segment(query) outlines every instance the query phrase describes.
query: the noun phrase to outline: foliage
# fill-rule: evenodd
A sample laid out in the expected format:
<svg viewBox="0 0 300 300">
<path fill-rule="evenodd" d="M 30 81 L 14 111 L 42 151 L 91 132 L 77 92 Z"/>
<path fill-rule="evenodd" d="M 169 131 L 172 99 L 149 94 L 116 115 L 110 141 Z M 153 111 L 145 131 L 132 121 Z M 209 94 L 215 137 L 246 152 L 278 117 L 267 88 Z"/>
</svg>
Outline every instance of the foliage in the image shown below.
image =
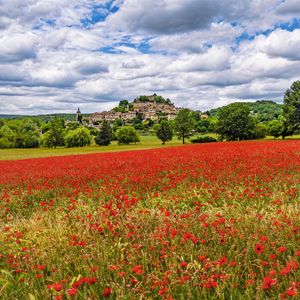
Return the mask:
<svg viewBox="0 0 300 300">
<path fill-rule="evenodd" d="M 95 143 L 101 146 L 106 146 L 110 144 L 112 139 L 112 129 L 109 122 L 106 120 L 105 119 L 102 123 L 100 130 L 95 139 Z"/>
<path fill-rule="evenodd" d="M 39 138 L 40 134 L 38 130 L 38 125 L 39 123 L 33 120 L 28 118 L 20 120 L 7 120 L 2 122 L 3 125 L 0 128 L 0 135 L 1 143 L 0 148 L 35 148 L 39 147 Z"/>
<path fill-rule="evenodd" d="M 179 139 L 182 139 L 183 144 L 185 143 L 185 139 L 191 136 L 195 127 L 195 122 L 189 109 L 183 109 L 181 110 L 180 110 L 176 117 L 175 122 L 175 130 L 177 135 Z"/>
<path fill-rule="evenodd" d="M 298 299 L 300 283 L 299 214 L 299 141 L 250 142 L 218 143 L 124 152 L 0 162 L 1 173 L 0 180 L 0 215 L 1 299 L 133 299 L 202 299 Z"/>
<path fill-rule="evenodd" d="M 66 136 L 65 138 L 65 142 L 67 147 L 82 147 L 87 146 L 91 144 L 92 137 L 89 131 L 86 127 L 80 127 L 80 128 L 73 130 L 69 131 Z"/>
<path fill-rule="evenodd" d="M 169 98 L 165 99 L 164 97 L 154 94 L 155 95 L 151 96 L 150 97 L 154 97 L 154 100 L 157 102 L 155 103 L 167 104 L 171 104 L 171 102 Z M 151 101 L 149 99 L 149 96 L 143 95 L 142 95 L 138 97 L 133 101 L 136 102 L 147 102 Z"/>
<path fill-rule="evenodd" d="M 10 141 L 9 140 L 7 137 L 3 136 L 4 137 L 0 137 L 0 149 L 4 149 L 11 148 L 13 147 L 13 143 Z"/>
<path fill-rule="evenodd" d="M 190 142 L 195 143 L 203 143 L 216 142 L 218 141 L 214 138 L 210 136 L 199 136 L 190 140 L 192 141 Z"/>
<path fill-rule="evenodd" d="M 58 118 L 52 119 L 49 125 L 49 129 L 46 132 L 42 137 L 41 141 L 43 146 L 46 147 L 51 148 L 55 148 L 59 146 L 64 146 L 65 144 L 65 139 L 64 141 L 65 133 L 65 123 L 64 119 Z"/>
<path fill-rule="evenodd" d="M 127 100 L 121 100 L 119 103 L 119 105 L 113 109 L 113 110 L 117 112 L 121 112 L 123 113 L 129 110 L 130 108 L 129 101 Z"/>
<path fill-rule="evenodd" d="M 256 124 L 251 137 L 253 139 L 262 139 L 266 137 L 268 131 L 268 127 L 265 124 L 259 123 L 257 124 Z"/>
<path fill-rule="evenodd" d="M 140 142 L 140 139 L 137 132 L 133 127 L 129 126 L 124 126 L 117 130 L 116 135 L 118 142 L 118 144 L 128 144 L 133 143 Z"/>
<path fill-rule="evenodd" d="M 283 124 L 282 120 L 278 119 L 277 120 L 273 120 L 268 123 L 268 134 L 277 138 L 280 136 L 281 136 L 283 129 Z"/>
<path fill-rule="evenodd" d="M 286 135 L 291 135 L 296 131 L 300 129 L 300 81 L 295 81 L 291 86 L 285 93 L 284 98 L 284 102 L 283 109 L 285 121 L 284 124 L 284 129 L 286 133 Z"/>
<path fill-rule="evenodd" d="M 272 101 L 268 100 L 259 100 L 255 102 L 247 102 L 246 104 L 248 105 L 253 116 L 255 116 L 260 123 L 266 123 L 270 121 L 278 118 L 282 113 L 282 105 Z M 218 109 L 213 109 L 208 112 L 213 116 L 218 116 L 218 111 L 222 108 L 216 108 Z"/>
<path fill-rule="evenodd" d="M 173 136 L 173 129 L 171 123 L 166 120 L 161 120 L 161 121 L 156 130 L 156 135 L 162 142 L 162 144 L 165 144 L 166 141 L 171 141 Z"/>
<path fill-rule="evenodd" d="M 254 119 L 250 115 L 250 109 L 248 104 L 242 103 L 233 103 L 226 106 L 222 108 L 218 111 L 218 121 L 217 125 L 216 132 L 219 136 L 220 140 L 224 140 L 225 139 L 229 141 L 248 139 L 252 138 L 255 127 L 255 123 Z"/>
</svg>

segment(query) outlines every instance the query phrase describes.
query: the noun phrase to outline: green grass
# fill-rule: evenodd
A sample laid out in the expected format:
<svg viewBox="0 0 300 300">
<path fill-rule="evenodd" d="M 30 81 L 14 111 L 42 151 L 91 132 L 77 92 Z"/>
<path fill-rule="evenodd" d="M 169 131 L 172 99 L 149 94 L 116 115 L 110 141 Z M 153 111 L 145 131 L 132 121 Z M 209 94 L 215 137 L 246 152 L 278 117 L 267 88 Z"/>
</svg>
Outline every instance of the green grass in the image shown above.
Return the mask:
<svg viewBox="0 0 300 300">
<path fill-rule="evenodd" d="M 136 144 L 124 145 L 118 145 L 116 141 L 112 142 L 112 144 L 108 146 L 101 146 L 94 145 L 87 147 L 81 147 L 69 148 L 61 147 L 54 149 L 45 148 L 31 149 L 0 149 L 0 160 L 15 160 L 33 158 L 70 155 L 85 154 L 93 153 L 110 152 L 147 149 L 163 147 L 172 146 L 177 146 L 182 145 L 182 142 L 175 137 L 174 137 L 172 141 L 162 145 L 161 141 L 155 136 L 141 136 L 141 142 Z M 213 133 L 209 133 L 205 134 L 198 134 L 194 136 L 209 136 L 217 138 L 217 135 Z M 300 139 L 300 135 L 295 135 L 290 137 L 286 137 L 286 139 Z M 274 138 L 270 136 L 266 137 L 267 140 L 274 140 Z M 185 143 L 190 143 L 188 139 Z M 276 140 L 282 140 L 280 137 Z"/>
<path fill-rule="evenodd" d="M 0 160 L 15 160 L 22 159 L 43 157 L 58 156 L 93 153 L 106 152 L 120 151 L 133 150 L 148 149 L 162 147 L 173 146 L 177 146 L 183 144 L 175 136 L 171 142 L 167 142 L 166 145 L 162 145 L 161 141 L 154 136 L 141 136 L 141 142 L 136 144 L 124 145 L 118 145 L 116 141 L 112 142 L 112 144 L 108 146 L 99 146 L 95 145 L 86 147 L 67 148 L 61 147 L 54 149 L 43 148 L 33 149 L 0 149 Z"/>
</svg>

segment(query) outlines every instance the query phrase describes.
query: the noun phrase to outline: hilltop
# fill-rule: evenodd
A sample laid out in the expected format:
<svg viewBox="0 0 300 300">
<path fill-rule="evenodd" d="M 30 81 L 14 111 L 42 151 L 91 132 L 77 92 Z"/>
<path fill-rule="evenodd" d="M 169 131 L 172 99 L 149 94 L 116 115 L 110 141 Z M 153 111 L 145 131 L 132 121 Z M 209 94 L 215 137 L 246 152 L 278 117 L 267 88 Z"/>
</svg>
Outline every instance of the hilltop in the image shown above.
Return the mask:
<svg viewBox="0 0 300 300">
<path fill-rule="evenodd" d="M 121 120 L 124 122 L 132 120 L 138 118 L 142 121 L 149 120 L 156 121 L 162 116 L 170 120 L 174 120 L 179 109 L 175 107 L 175 105 L 168 98 L 166 99 L 161 96 L 154 94 L 150 96 L 140 96 L 136 98 L 131 102 L 124 100 L 120 101 L 118 106 L 109 111 L 99 112 L 93 113 L 89 119 L 90 123 L 96 125 L 100 122 L 104 120 L 111 121 Z"/>
</svg>

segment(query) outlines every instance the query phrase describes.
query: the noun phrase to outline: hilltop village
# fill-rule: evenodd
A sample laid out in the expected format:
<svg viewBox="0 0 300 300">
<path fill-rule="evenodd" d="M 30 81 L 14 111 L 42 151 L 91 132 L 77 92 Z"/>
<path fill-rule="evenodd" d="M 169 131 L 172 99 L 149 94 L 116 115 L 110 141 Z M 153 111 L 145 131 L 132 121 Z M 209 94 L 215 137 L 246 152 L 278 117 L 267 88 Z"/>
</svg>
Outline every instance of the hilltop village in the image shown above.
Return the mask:
<svg viewBox="0 0 300 300">
<path fill-rule="evenodd" d="M 103 120 L 112 121 L 119 119 L 126 122 L 138 117 L 143 121 L 150 119 L 154 121 L 158 120 L 161 117 L 167 118 L 169 121 L 175 119 L 177 114 L 180 109 L 176 107 L 169 99 L 165 99 L 161 96 L 154 94 L 150 96 L 140 96 L 136 98 L 130 103 L 129 101 L 125 100 L 120 101 L 119 106 L 109 111 L 100 112 L 96 112 L 91 115 L 89 119 L 89 123 L 95 125 Z"/>
</svg>

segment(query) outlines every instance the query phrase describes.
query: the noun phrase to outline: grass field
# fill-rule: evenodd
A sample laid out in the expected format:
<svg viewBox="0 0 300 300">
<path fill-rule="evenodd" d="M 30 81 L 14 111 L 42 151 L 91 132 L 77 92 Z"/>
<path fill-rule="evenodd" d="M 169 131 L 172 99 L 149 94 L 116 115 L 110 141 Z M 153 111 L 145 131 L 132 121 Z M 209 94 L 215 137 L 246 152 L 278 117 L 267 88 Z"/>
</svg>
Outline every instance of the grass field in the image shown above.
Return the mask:
<svg viewBox="0 0 300 300">
<path fill-rule="evenodd" d="M 129 150 L 134 150 L 147 149 L 161 147 L 172 146 L 176 146 L 181 144 L 181 141 L 175 138 L 171 142 L 167 142 L 165 146 L 164 146 L 158 138 L 154 136 L 141 136 L 141 142 L 136 144 L 124 145 L 118 145 L 116 141 L 113 141 L 111 145 L 101 147 L 96 145 L 85 147 L 72 148 L 68 148 L 62 147 L 54 149 L 43 148 L 33 149 L 0 149 L 0 160 L 8 160 L 21 159 L 42 157 L 59 156 L 79 154 L 85 154 L 94 153 L 122 151 Z"/>
<path fill-rule="evenodd" d="M 21 161 L 0 161 L 0 300 L 37 300 L 41 299 L 70 300 L 122 299 L 133 300 L 177 300 L 194 299 L 209 300 L 298 299 L 300 286 L 300 192 L 300 141 L 255 141 L 193 145 L 111 153 L 99 153 L 87 155 L 40 158 Z"/>
<path fill-rule="evenodd" d="M 141 136 L 141 142 L 136 144 L 124 145 L 118 145 L 116 141 L 113 141 L 111 145 L 105 146 L 100 147 L 95 145 L 86 147 L 70 148 L 61 147 L 54 149 L 45 148 L 31 149 L 0 149 L 0 160 L 11 160 L 33 158 L 43 157 L 60 156 L 71 155 L 84 154 L 95 153 L 112 152 L 134 150 L 148 149 L 155 148 L 171 146 L 177 146 L 182 145 L 182 142 L 175 137 L 174 137 L 172 141 L 166 143 L 166 145 L 162 145 L 161 141 L 155 136 Z M 295 139 L 300 139 L 300 135 L 296 136 L 290 137 L 285 138 L 288 140 Z M 217 138 L 216 134 L 204 134 L 201 136 L 209 136 Z M 268 136 L 265 140 L 274 140 L 273 137 Z M 186 143 L 189 144 L 189 140 L 186 140 Z M 279 137 L 278 141 L 282 140 Z"/>
<path fill-rule="evenodd" d="M 0 160 L 10 160 L 32 158 L 44 157 L 59 156 L 79 154 L 99 153 L 106 152 L 111 152 L 132 150 L 136 150 L 156 148 L 162 147 L 173 146 L 178 146 L 183 143 L 175 137 L 174 137 L 172 141 L 168 142 L 163 146 L 161 142 L 156 136 L 141 136 L 141 142 L 136 144 L 124 145 L 118 145 L 116 141 L 113 141 L 111 145 L 105 146 L 100 147 L 96 145 L 85 147 L 72 148 L 68 148 L 62 147 L 54 149 L 43 148 L 33 149 L 0 149 Z M 207 134 L 211 136 L 216 136 L 211 134 Z M 189 140 L 186 140 L 186 143 L 189 143 Z"/>
</svg>

